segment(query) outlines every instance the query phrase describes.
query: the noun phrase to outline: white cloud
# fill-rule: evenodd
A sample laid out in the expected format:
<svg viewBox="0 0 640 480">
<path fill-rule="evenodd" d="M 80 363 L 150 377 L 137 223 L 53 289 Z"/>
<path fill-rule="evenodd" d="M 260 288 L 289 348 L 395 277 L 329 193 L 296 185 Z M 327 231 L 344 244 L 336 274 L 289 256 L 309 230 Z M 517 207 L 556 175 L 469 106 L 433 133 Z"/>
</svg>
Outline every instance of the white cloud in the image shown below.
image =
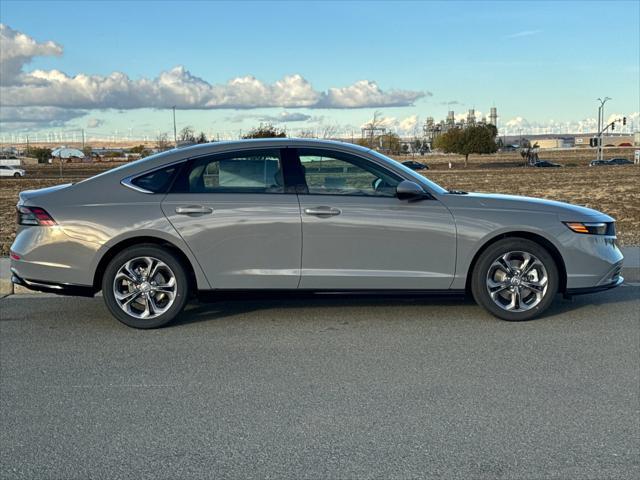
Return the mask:
<svg viewBox="0 0 640 480">
<path fill-rule="evenodd" d="M 542 32 L 542 30 L 524 30 L 511 34 L 507 35 L 503 38 L 509 39 L 525 37 L 536 35 Z"/>
<path fill-rule="evenodd" d="M 319 105 L 328 108 L 360 108 L 364 106 L 369 107 L 392 107 L 412 105 L 416 100 L 425 96 L 431 96 L 431 92 L 421 92 L 401 90 L 392 90 L 388 92 L 383 92 L 375 82 L 365 80 L 361 80 L 348 87 L 340 88 L 330 88 L 324 95 Z"/>
<path fill-rule="evenodd" d="M 295 122 L 303 122 L 311 120 L 318 120 L 323 117 L 313 117 L 310 115 L 298 112 L 283 111 L 276 115 L 272 115 L 252 113 L 240 113 L 225 117 L 225 121 L 231 123 L 240 123 L 246 120 L 257 119 L 262 122 L 278 123 Z"/>
<path fill-rule="evenodd" d="M 87 118 L 86 127 L 89 128 L 96 128 L 101 126 L 104 124 L 104 120 L 97 118 L 93 117 L 88 119 Z"/>
<path fill-rule="evenodd" d="M 261 121 L 274 122 L 301 122 L 310 120 L 312 118 L 311 115 L 306 114 L 298 112 L 294 112 L 283 111 L 279 115 L 275 115 L 271 116 L 267 115 L 259 117 Z"/>
<path fill-rule="evenodd" d="M 412 136 L 415 134 L 422 134 L 421 129 L 422 125 L 418 115 L 415 114 L 401 119 L 394 117 L 377 117 L 377 125 L 401 136 Z M 370 125 L 373 119 L 372 118 L 361 124 L 359 128 L 365 128 Z"/>
<path fill-rule="evenodd" d="M 403 134 L 410 134 L 417 130 L 416 129 L 420 130 L 420 120 L 418 116 L 414 114 L 405 118 L 398 123 L 398 127 L 399 131 Z"/>
<path fill-rule="evenodd" d="M 9 85 L 20 83 L 23 67 L 30 62 L 33 57 L 40 56 L 60 56 L 62 53 L 62 47 L 51 41 L 40 43 L 34 39 L 3 24 L 0 24 L 0 85 Z"/>
<path fill-rule="evenodd" d="M 530 121 L 522 117 L 515 117 L 502 124 L 498 123 L 499 135 L 538 134 L 586 133 L 594 133 L 597 129 L 597 120 L 594 118 L 586 118 L 579 121 L 558 121 L 551 119 L 544 121 Z M 621 123 L 616 123 L 615 133 L 632 133 L 637 126 L 639 115 L 637 111 L 629 114 L 616 113 L 609 116 L 608 122 L 627 116 L 627 125 L 622 127 Z"/>
<path fill-rule="evenodd" d="M 2 30 L 2 52 L 8 52 L 2 56 L 2 73 L 7 79 L 0 91 L 2 105 L 18 107 L 31 106 L 44 106 L 74 109 L 106 109 L 169 108 L 173 106 L 182 109 L 243 109 L 277 107 L 290 108 L 351 108 L 407 106 L 428 94 L 420 91 L 398 90 L 383 91 L 374 81 L 362 80 L 344 88 L 330 88 L 326 91 L 316 91 L 308 80 L 297 74 L 286 76 L 272 84 L 268 84 L 252 76 L 236 77 L 223 84 L 212 84 L 194 75 L 182 65 L 163 72 L 155 78 L 132 79 L 122 72 L 114 72 L 106 76 L 83 74 L 70 76 L 58 70 L 37 70 L 26 73 L 23 68 L 35 56 L 62 55 L 62 48 L 53 42 L 39 43 L 30 37 L 3 25 Z"/>
<path fill-rule="evenodd" d="M 56 127 L 64 125 L 68 121 L 86 114 L 84 110 L 67 109 L 56 107 L 36 107 L 32 106 L 28 107 L 1 106 L 0 111 L 0 123 L 3 129 L 11 130 L 18 129 L 30 130 L 45 127 Z"/>
</svg>

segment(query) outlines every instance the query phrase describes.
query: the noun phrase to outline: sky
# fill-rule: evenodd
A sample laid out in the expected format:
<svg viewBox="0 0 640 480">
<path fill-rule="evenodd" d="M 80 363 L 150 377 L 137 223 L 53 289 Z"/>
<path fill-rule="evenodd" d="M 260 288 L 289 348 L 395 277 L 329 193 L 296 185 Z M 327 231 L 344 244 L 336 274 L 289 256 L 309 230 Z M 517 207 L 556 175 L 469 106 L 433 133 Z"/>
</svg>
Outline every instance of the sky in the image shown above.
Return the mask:
<svg viewBox="0 0 640 480">
<path fill-rule="evenodd" d="M 640 129 L 640 1 L 577 2 L 472 1 L 360 2 L 54 1 L 1 1 L 0 8 L 0 137 L 25 136 L 42 138 L 55 132 L 78 132 L 83 128 L 88 137 L 113 136 L 154 137 L 163 132 L 173 135 L 172 106 L 176 106 L 176 127 L 190 126 L 211 136 L 233 138 L 261 123 L 271 123 L 292 132 L 334 130 L 343 135 L 360 135 L 360 128 L 378 111 L 389 129 L 405 136 L 417 133 L 428 115 L 441 120 L 450 109 L 462 117 L 472 107 L 480 118 L 497 106 L 501 134 L 594 131 L 598 97 L 610 96 L 604 117 L 628 116 L 627 131 Z"/>
</svg>

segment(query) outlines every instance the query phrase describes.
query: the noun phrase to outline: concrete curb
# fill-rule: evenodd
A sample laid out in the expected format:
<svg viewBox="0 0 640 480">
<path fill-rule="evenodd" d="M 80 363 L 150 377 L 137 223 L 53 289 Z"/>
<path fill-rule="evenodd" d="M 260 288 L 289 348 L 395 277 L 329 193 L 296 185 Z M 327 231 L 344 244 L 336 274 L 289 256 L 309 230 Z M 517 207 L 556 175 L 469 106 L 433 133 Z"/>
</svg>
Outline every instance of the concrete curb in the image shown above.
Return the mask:
<svg viewBox="0 0 640 480">
<path fill-rule="evenodd" d="M 640 282 L 640 246 L 632 246 L 630 247 L 622 247 L 621 249 L 625 259 L 622 274 L 626 283 L 631 283 Z M 16 286 L 11 282 L 10 259 L 3 256 L 0 260 L 0 297 L 16 294 L 32 294 L 37 293 L 20 286 Z"/>
<path fill-rule="evenodd" d="M 11 280 L 10 263 L 10 259 L 3 256 L 0 260 L 0 297 L 13 294 L 14 292 L 14 286 Z"/>
</svg>

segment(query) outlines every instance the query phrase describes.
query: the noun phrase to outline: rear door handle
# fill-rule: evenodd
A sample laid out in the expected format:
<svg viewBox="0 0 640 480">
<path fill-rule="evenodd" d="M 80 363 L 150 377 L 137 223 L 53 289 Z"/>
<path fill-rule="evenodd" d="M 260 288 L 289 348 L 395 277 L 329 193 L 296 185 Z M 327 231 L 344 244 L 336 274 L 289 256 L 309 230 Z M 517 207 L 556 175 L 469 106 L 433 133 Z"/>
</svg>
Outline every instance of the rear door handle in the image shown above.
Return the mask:
<svg viewBox="0 0 640 480">
<path fill-rule="evenodd" d="M 193 214 L 211 214 L 214 210 L 211 208 L 199 205 L 190 205 L 188 206 L 184 206 L 176 207 L 175 210 L 176 214 L 186 215 Z"/>
<path fill-rule="evenodd" d="M 336 208 L 325 206 L 318 206 L 320 207 L 309 208 L 305 208 L 303 212 L 307 215 L 310 215 L 322 217 L 336 216 L 341 214 L 341 210 Z"/>
</svg>

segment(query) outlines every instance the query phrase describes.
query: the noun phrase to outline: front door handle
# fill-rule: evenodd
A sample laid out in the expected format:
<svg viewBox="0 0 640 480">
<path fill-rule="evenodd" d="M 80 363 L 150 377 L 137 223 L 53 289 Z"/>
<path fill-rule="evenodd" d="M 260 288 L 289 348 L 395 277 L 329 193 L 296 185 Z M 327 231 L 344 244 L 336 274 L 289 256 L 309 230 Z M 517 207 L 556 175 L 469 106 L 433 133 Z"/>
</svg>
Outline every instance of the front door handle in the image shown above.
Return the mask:
<svg viewBox="0 0 640 480">
<path fill-rule="evenodd" d="M 211 214 L 214 210 L 211 208 L 199 205 L 190 205 L 188 206 L 184 206 L 176 207 L 175 210 L 176 214 L 186 215 L 193 214 Z"/>
<path fill-rule="evenodd" d="M 310 215 L 322 217 L 327 217 L 339 215 L 341 214 L 341 210 L 336 208 L 325 206 L 321 206 L 313 208 L 305 208 L 303 212 L 307 215 Z"/>
</svg>

